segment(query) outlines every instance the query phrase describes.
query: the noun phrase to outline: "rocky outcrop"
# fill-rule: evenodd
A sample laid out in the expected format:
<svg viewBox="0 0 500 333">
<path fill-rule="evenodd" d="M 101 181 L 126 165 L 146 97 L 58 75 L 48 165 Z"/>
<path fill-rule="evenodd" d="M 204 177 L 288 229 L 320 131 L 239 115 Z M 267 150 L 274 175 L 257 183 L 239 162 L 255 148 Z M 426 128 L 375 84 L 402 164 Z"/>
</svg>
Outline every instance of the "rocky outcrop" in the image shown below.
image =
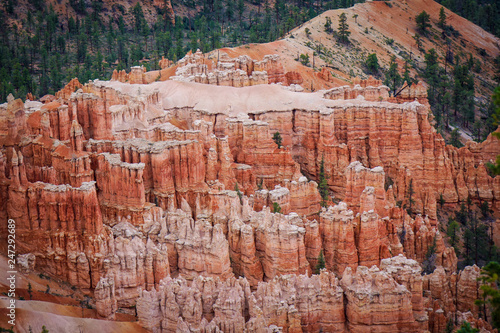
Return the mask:
<svg viewBox="0 0 500 333">
<path fill-rule="evenodd" d="M 96 177 L 97 185 L 100 190 L 100 200 L 101 206 L 106 215 L 105 220 L 112 224 L 116 221 L 120 220 L 126 216 L 130 216 L 132 223 L 136 225 L 143 224 L 142 216 L 142 210 L 146 208 L 145 190 L 143 181 L 144 163 L 131 163 L 121 162 L 119 154 L 102 153 L 97 155 L 95 159 L 97 164 Z"/>
<path fill-rule="evenodd" d="M 433 312 L 436 313 L 437 309 L 441 309 L 445 318 L 451 318 L 468 313 L 477 318 L 479 314 L 479 307 L 474 302 L 481 297 L 482 292 L 480 288 L 481 283 L 478 279 L 480 275 L 480 269 L 476 265 L 465 267 L 459 274 L 455 273 L 448 276 L 442 266 L 438 266 L 432 274 L 424 276 L 424 290 L 428 291 L 431 304 L 433 304 Z"/>
<path fill-rule="evenodd" d="M 165 13 L 166 14 L 163 14 L 168 16 L 164 19 L 168 18 L 171 24 L 175 26 L 175 15 L 171 2 L 171 0 L 153 0 L 153 5 L 158 8 L 163 9 Z"/>
<path fill-rule="evenodd" d="M 165 58 L 164 57 L 163 55 L 161 61 L 160 59 L 158 64 L 160 68 L 161 70 L 162 68 L 162 70 L 171 66 L 174 63 L 170 60 Z"/>
<path fill-rule="evenodd" d="M 137 304 L 138 317 L 143 326 L 154 332 L 166 332 L 182 328 L 188 332 L 218 329 L 231 332 L 248 331 L 266 332 L 267 327 L 280 327 L 287 332 L 364 332 L 367 328 L 397 332 L 421 332 L 427 330 L 427 316 L 423 311 L 422 292 L 422 281 L 419 264 L 401 256 L 384 262 L 384 269 L 360 267 L 353 273 L 349 267 L 340 281 L 333 273 L 323 270 L 318 275 L 281 275 L 261 284 L 252 292 L 246 278 L 222 280 L 197 276 L 191 283 L 183 278 L 173 279 L 169 277 L 161 281 L 159 288 L 142 292 Z"/>
<path fill-rule="evenodd" d="M 300 274 L 312 271 L 306 257 L 304 239 L 306 231 L 301 218 L 296 214 L 285 215 L 279 214 L 272 214 L 268 208 L 260 212 L 252 212 L 247 223 L 236 220 L 229 223 L 229 237 L 233 263 L 239 273 L 245 276 L 249 275 L 249 281 L 255 286 L 258 278 L 268 280 L 280 275 L 293 273 Z"/>
<path fill-rule="evenodd" d="M 117 308 L 117 303 L 115 295 L 115 288 L 113 279 L 105 278 L 101 278 L 96 287 L 94 292 L 94 296 L 96 301 L 96 309 L 99 316 L 106 319 L 113 320 L 115 319 L 115 315 Z"/>
<path fill-rule="evenodd" d="M 319 275 L 308 277 L 304 275 L 288 275 L 277 277 L 266 283 L 260 283 L 254 295 L 256 304 L 262 311 L 262 315 L 266 323 L 281 327 L 288 332 L 315 332 L 319 331 L 332 332 L 346 332 L 345 327 L 346 320 L 344 309 L 344 293 L 335 275 L 323 270 Z"/>
<path fill-rule="evenodd" d="M 154 332 L 170 332 L 178 330 L 188 332 L 192 332 L 201 330 L 208 331 L 217 331 L 242 332 L 246 328 L 245 317 L 250 305 L 246 299 L 250 294 L 250 288 L 245 279 L 233 279 L 223 282 L 218 279 L 198 277 L 190 284 L 182 278 L 175 279 L 165 278 L 157 290 L 143 291 L 137 303 L 137 311 L 140 322 L 147 328 Z M 252 328 L 256 331 L 266 332 L 264 323 L 254 320 Z M 250 313 L 255 312 L 250 309 Z"/>
<path fill-rule="evenodd" d="M 317 76 L 322 79 L 329 82 L 333 82 L 334 80 L 334 76 L 333 76 L 331 71 L 326 67 L 322 67 L 320 71 L 316 73 Z"/>
<path fill-rule="evenodd" d="M 291 71 L 292 72 L 287 72 L 285 75 L 286 80 L 286 84 L 287 86 L 294 85 L 301 85 L 303 82 L 304 81 L 300 73 Z"/>
<path fill-rule="evenodd" d="M 129 80 L 129 76 L 124 69 L 119 71 L 115 69 L 112 74 L 111 80 L 113 81 L 117 81 L 125 83 L 126 82 Z"/>
<path fill-rule="evenodd" d="M 56 93 L 55 97 L 59 99 L 62 99 L 67 101 L 70 97 L 72 93 L 73 93 L 77 90 L 82 88 L 84 86 L 77 80 L 79 79 L 75 78 L 71 80 L 70 81 L 66 86 L 62 89 Z"/>
<path fill-rule="evenodd" d="M 345 86 L 333 88 L 328 90 L 324 93 L 324 98 L 335 100 L 346 100 L 360 98 L 370 101 L 381 101 L 388 100 L 389 96 L 389 87 L 380 85 L 376 87 L 371 86 L 363 87 L 359 85 L 355 85 L 352 89 L 350 86 Z"/>
<path fill-rule="evenodd" d="M 163 229 L 161 235 L 165 234 L 168 247 L 174 253 L 169 257 L 175 256 L 177 260 L 173 261 L 175 266 L 171 269 L 177 269 L 185 278 L 192 279 L 199 275 L 217 277 L 222 279 L 226 279 L 233 275 L 230 265 L 230 261 L 228 248 L 229 246 L 222 229 L 221 225 L 217 224 L 213 226 L 206 220 L 194 220 L 188 215 L 179 211 L 176 213 L 171 213 L 167 216 L 166 223 L 167 229 Z"/>
<path fill-rule="evenodd" d="M 372 330 L 396 332 L 421 332 L 425 330 L 426 318 L 416 321 L 413 315 L 412 300 L 411 292 L 403 285 L 397 283 L 391 274 L 376 267 L 369 268 L 360 265 L 354 273 L 351 268 L 347 268 L 344 272 L 341 282 L 347 301 L 346 309 L 347 327 L 349 332 L 364 332 L 367 325 Z"/>
<path fill-rule="evenodd" d="M 406 81 L 405 81 L 402 86 L 401 90 L 398 96 L 395 97 L 397 97 L 403 101 L 412 101 L 416 99 L 417 99 L 422 103 L 428 103 L 427 98 L 427 90 L 422 83 L 423 82 L 418 82 L 417 84 L 413 83 L 409 85 Z"/>
<path fill-rule="evenodd" d="M 213 54 L 209 56 L 207 61 L 205 55 L 199 50 L 193 54 L 188 54 L 178 62 L 175 75 L 169 78 L 176 81 L 192 82 L 222 86 L 243 87 L 263 84 L 280 83 L 289 85 L 303 83 L 299 73 L 290 72 L 285 75 L 284 67 L 280 62 L 278 55 L 267 55 L 260 61 L 254 60 L 247 56 L 243 56 L 233 59 L 228 57 L 226 53 L 217 51 L 217 55 Z M 212 62 L 209 67 L 210 58 Z"/>
<path fill-rule="evenodd" d="M 339 205 L 331 206 L 320 214 L 320 230 L 322 238 L 323 250 L 327 268 L 333 271 L 337 274 L 343 274 L 344 270 L 348 267 L 356 268 L 358 264 L 358 252 L 355 245 L 354 220 L 354 216 L 352 211 L 347 209 L 346 203 L 340 203 Z"/>
</svg>

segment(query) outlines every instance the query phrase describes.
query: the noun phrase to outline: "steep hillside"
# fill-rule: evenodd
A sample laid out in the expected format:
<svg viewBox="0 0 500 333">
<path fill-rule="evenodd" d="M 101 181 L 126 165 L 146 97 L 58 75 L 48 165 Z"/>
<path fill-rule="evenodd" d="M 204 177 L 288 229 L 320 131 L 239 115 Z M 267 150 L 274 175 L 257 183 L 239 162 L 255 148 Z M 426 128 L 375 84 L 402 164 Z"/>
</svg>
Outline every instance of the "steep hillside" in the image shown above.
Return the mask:
<svg viewBox="0 0 500 333">
<path fill-rule="evenodd" d="M 247 54 L 254 58 L 272 52 L 279 54 L 288 61 L 289 66 L 288 70 L 295 70 L 305 73 L 310 72 L 297 62 L 293 64 L 290 60 L 297 59 L 299 54 L 309 54 L 312 63 L 313 55 L 316 51 L 315 62 L 316 70 L 324 66 L 329 67 L 335 77 L 341 81 L 350 82 L 350 76 L 366 76 L 366 70 L 363 65 L 369 53 L 375 53 L 383 67 L 387 68 L 391 57 L 396 56 L 401 72 L 406 58 L 413 60 L 412 75 L 419 75 L 418 70 L 424 68 L 424 53 L 417 48 L 414 37 L 417 33 L 415 17 L 424 10 L 430 14 L 432 27 L 427 37 L 421 37 L 424 50 L 435 49 L 440 56 L 439 61 L 444 65 L 447 48 L 446 39 L 442 38 L 441 29 L 436 26 L 441 6 L 437 2 L 429 0 L 411 0 L 409 1 L 373 1 L 359 4 L 347 9 L 330 10 L 294 29 L 283 40 L 261 45 L 252 44 L 224 50 L 232 56 Z M 468 56 L 469 53 L 481 63 L 481 72 L 474 74 L 478 95 L 484 100 L 488 99 L 496 85 L 494 78 L 495 67 L 494 60 L 500 53 L 500 40 L 469 21 L 445 9 L 448 24 L 458 31 L 460 35 L 456 37 L 449 37 L 451 50 L 454 55 Z M 331 17 L 333 30 L 337 29 L 339 15 L 343 12 L 347 13 L 347 21 L 351 34 L 349 38 L 351 44 L 346 46 L 338 42 L 332 33 L 326 33 L 324 27 L 327 17 Z M 325 83 L 320 81 L 317 87 L 326 87 Z M 305 84 L 303 88 L 310 89 L 309 85 Z M 311 33 L 307 37 L 306 28 Z"/>
</svg>

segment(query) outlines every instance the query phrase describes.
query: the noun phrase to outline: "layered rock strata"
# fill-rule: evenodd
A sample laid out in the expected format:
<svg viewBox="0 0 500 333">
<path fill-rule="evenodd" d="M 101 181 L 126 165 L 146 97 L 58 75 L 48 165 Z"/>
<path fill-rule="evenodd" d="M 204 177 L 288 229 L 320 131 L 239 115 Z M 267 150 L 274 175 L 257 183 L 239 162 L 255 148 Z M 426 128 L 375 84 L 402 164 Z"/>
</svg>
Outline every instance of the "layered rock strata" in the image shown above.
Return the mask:
<svg viewBox="0 0 500 333">
<path fill-rule="evenodd" d="M 447 247 L 437 225 L 436 199 L 440 197 L 450 206 L 468 198 L 487 203 L 498 214 L 500 179 L 487 174 L 485 164 L 500 153 L 499 141 L 491 135 L 483 144 L 469 143 L 461 149 L 447 146 L 429 123 L 427 106 L 416 101 L 400 103 L 396 100 L 382 101 L 369 90 L 374 87 L 381 92 L 386 89 L 373 79 L 356 82 L 366 93 L 363 99 L 348 94 L 338 99 L 325 98 L 325 92 L 305 93 L 291 91 L 277 85 L 258 85 L 239 88 L 173 81 L 151 83 L 142 69 L 136 67 L 123 84 L 120 72 L 114 82 L 94 81 L 81 87 L 75 80 L 60 92 L 39 102 L 10 99 L 0 106 L 0 216 L 3 236 L 7 219 L 16 219 L 19 254 L 33 254 L 34 269 L 68 282 L 94 297 L 99 316 L 112 319 L 118 308 L 135 308 L 143 325 L 154 331 L 267 331 L 282 327 L 284 331 L 335 331 L 364 332 L 368 328 L 399 332 L 440 331 L 451 316 L 480 315 L 472 300 L 478 296 L 477 267 L 467 268 L 456 275 L 457 259 L 453 248 Z M 266 70 L 268 82 L 284 82 L 287 78 L 277 57 L 267 57 L 262 62 L 222 57 L 212 68 L 253 73 Z M 181 63 L 189 75 L 201 75 L 207 65 L 199 53 L 189 56 Z M 434 243 L 437 271 L 422 278 L 419 266 Z M 327 186 L 329 207 L 320 208 L 319 184 Z M 317 274 L 320 254 L 324 256 L 326 269 Z"/>
</svg>

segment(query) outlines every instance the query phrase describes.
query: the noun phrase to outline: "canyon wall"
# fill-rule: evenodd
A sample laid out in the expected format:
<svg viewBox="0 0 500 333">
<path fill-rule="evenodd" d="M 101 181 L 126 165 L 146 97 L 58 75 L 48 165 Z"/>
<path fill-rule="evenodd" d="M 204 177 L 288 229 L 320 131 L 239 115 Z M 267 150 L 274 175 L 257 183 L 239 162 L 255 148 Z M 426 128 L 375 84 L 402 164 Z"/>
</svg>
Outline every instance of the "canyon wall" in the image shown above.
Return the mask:
<svg viewBox="0 0 500 333">
<path fill-rule="evenodd" d="M 457 258 L 453 248 L 448 246 L 437 224 L 437 199 L 442 197 L 445 204 L 454 205 L 467 199 L 489 203 L 495 217 L 498 213 L 500 180 L 488 175 L 485 164 L 500 153 L 499 140 L 491 136 L 483 143 L 470 143 L 459 149 L 447 145 L 429 122 L 427 105 L 414 101 L 388 99 L 386 89 L 373 79 L 355 83 L 359 86 L 314 93 L 293 92 L 277 85 L 258 85 L 239 88 L 173 81 L 145 83 L 141 68 L 129 74 L 125 84 L 117 72 L 115 81 L 94 81 L 83 86 L 74 80 L 53 98 L 41 102 L 14 100 L 0 106 L 0 227 L 5 236 L 8 217 L 17 221 L 19 254 L 33 254 L 36 270 L 66 281 L 94 297 L 99 317 L 113 319 L 117 310 L 137 307 L 138 319 L 151 331 L 273 331 L 281 327 L 285 332 L 318 331 L 366 332 L 367 325 L 378 331 L 402 332 L 441 331 L 449 318 L 479 318 L 479 313 L 473 302 L 479 294 L 478 267 L 468 267 L 457 273 Z M 260 62 L 224 58 L 219 67 L 231 66 L 248 74 L 266 70 L 269 81 L 278 82 L 286 78 L 275 56 Z M 422 277 L 420 266 L 434 243 L 436 271 Z M 198 52 L 183 60 L 194 72 L 206 65 Z M 324 181 L 329 189 L 327 207 L 322 207 L 318 186 Z M 320 179 L 320 165 L 324 166 L 324 179 Z M 323 256 L 326 270 L 318 267 Z"/>
</svg>

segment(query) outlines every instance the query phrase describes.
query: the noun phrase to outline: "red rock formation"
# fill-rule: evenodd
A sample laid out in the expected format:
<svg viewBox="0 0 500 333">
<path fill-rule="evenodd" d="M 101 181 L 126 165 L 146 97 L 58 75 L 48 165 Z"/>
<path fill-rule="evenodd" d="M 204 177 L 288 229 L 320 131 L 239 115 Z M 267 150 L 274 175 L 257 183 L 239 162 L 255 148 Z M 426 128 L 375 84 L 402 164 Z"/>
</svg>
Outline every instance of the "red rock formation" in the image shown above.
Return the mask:
<svg viewBox="0 0 500 333">
<path fill-rule="evenodd" d="M 261 212 L 252 214 L 249 223 L 252 227 L 254 233 L 256 253 L 262 264 L 264 275 L 264 280 L 271 279 L 275 276 L 290 273 L 301 274 L 312 271 L 305 256 L 305 247 L 304 243 L 305 229 L 301 226 L 301 220 L 296 214 L 285 216 L 281 214 L 271 214 L 268 209 Z"/>
<path fill-rule="evenodd" d="M 130 163 L 122 162 L 118 154 L 101 153 L 96 156 L 96 165 L 97 163 L 96 177 L 97 185 L 100 190 L 100 202 L 105 215 L 106 222 L 112 224 L 116 221 L 130 215 L 132 224 L 138 225 L 143 223 L 142 215 L 142 211 L 146 206 L 145 192 L 143 180 L 143 173 L 145 165 L 142 163 Z"/>
<path fill-rule="evenodd" d="M 25 100 L 27 100 L 34 101 L 35 99 L 32 93 L 30 92 L 28 93 L 27 94 Z"/>
<path fill-rule="evenodd" d="M 317 76 L 322 79 L 329 82 L 333 82 L 333 76 L 330 70 L 326 67 L 322 67 L 320 71 L 316 73 Z"/>
<path fill-rule="evenodd" d="M 292 72 L 287 72 L 285 75 L 286 81 L 286 85 L 290 85 L 295 84 L 300 85 L 303 83 L 303 79 L 300 73 L 295 72 L 291 71 Z"/>
<path fill-rule="evenodd" d="M 387 216 L 386 199 L 386 194 L 384 189 L 385 175 L 383 168 L 379 167 L 376 167 L 372 169 L 365 168 L 360 162 L 357 161 L 350 164 L 346 169 L 346 192 L 345 201 L 355 214 L 359 212 L 367 212 L 374 209 L 379 216 Z M 373 200 L 367 200 L 366 196 L 373 196 Z"/>
<path fill-rule="evenodd" d="M 290 191 L 290 211 L 302 215 L 310 216 L 316 214 L 320 211 L 320 204 L 321 198 L 317 189 L 317 184 L 312 181 L 307 181 L 307 177 L 301 177 L 296 181 L 292 181 L 284 180 L 284 186 Z"/>
<path fill-rule="evenodd" d="M 334 271 L 337 274 L 341 275 L 347 267 L 357 268 L 358 262 L 358 255 L 354 237 L 353 212 L 347 209 L 346 203 L 340 203 L 339 205 L 331 206 L 320 214 L 320 231 L 322 236 L 323 250 L 327 268 Z"/>
<path fill-rule="evenodd" d="M 229 256 L 229 245 L 227 240 L 224 235 L 221 224 L 217 224 L 213 226 L 206 220 L 193 220 L 190 213 L 185 211 L 190 209 L 186 201 L 182 210 L 172 211 L 167 214 L 165 226 L 163 227 L 160 235 L 166 236 L 165 240 L 168 248 L 169 260 L 171 266 L 171 270 L 177 270 L 184 276 L 190 280 L 199 275 L 216 277 L 217 276 L 222 279 L 226 279 L 233 275 L 231 271 Z"/>
<path fill-rule="evenodd" d="M 218 279 L 198 277 L 189 285 L 183 278 L 174 280 L 170 278 L 164 279 L 158 289 L 150 292 L 143 291 L 137 305 L 138 318 L 144 326 L 152 331 L 159 330 L 169 331 L 182 330 L 195 330 L 204 329 L 210 331 L 218 329 L 239 332 L 243 331 L 245 327 L 245 297 L 250 294 L 248 283 L 243 279 L 237 280 L 233 278 L 223 283 Z"/>
<path fill-rule="evenodd" d="M 106 101 L 91 93 L 84 93 L 78 92 L 73 94 L 72 93 L 69 103 L 69 108 L 72 109 L 73 115 L 76 115 L 76 119 L 83 129 L 84 138 L 103 139 L 108 139 L 112 137 L 111 128 L 109 127 L 111 115 L 106 110 Z"/>
<path fill-rule="evenodd" d="M 266 123 L 236 118 L 230 118 L 228 121 L 228 138 L 229 146 L 236 162 L 252 166 L 256 179 L 260 180 L 265 188 L 271 188 L 282 183 L 285 179 L 296 180 L 300 177 L 299 166 L 293 161 L 290 150 L 285 148 L 277 149 L 276 143 L 272 140 L 272 136 Z"/>
<path fill-rule="evenodd" d="M 423 286 L 423 280 L 421 274 L 421 268 L 418 262 L 408 259 L 401 255 L 387 259 L 383 259 L 380 264 L 380 269 L 384 270 L 391 274 L 395 281 L 399 284 L 405 286 L 407 290 L 411 292 L 412 296 L 411 297 L 412 309 L 414 318 L 420 326 L 420 330 L 425 330 L 427 318 L 424 307 Z"/>
<path fill-rule="evenodd" d="M 234 220 L 229 226 L 228 236 L 231 260 L 233 270 L 237 276 L 244 276 L 252 286 L 256 286 L 259 282 L 263 280 L 263 272 L 262 265 L 256 253 L 256 245 L 254 232 L 251 226 L 239 220 Z"/>
<path fill-rule="evenodd" d="M 268 55 L 264 56 L 263 60 L 261 61 L 254 62 L 254 71 L 259 71 L 263 72 L 263 71 L 267 72 L 269 79 L 269 83 L 281 83 L 285 84 L 286 82 L 285 74 L 283 66 L 280 62 L 279 55 L 273 54 L 275 55 Z"/>
<path fill-rule="evenodd" d="M 99 316 L 110 320 L 114 320 L 117 307 L 117 303 L 115 293 L 114 280 L 107 278 L 101 278 L 96 287 L 94 292 L 94 296 L 96 300 L 96 309 Z"/>
<path fill-rule="evenodd" d="M 374 78 L 371 75 L 367 78 L 369 79 L 362 79 L 358 77 L 353 78 L 352 83 L 353 81 L 353 85 L 359 85 L 363 88 L 370 87 L 377 87 L 382 85 L 382 81 Z"/>
<path fill-rule="evenodd" d="M 345 332 L 344 294 L 338 280 L 335 275 L 323 270 L 321 274 L 308 277 L 304 275 L 287 275 L 275 278 L 267 283 L 261 283 L 254 294 L 256 303 L 262 310 L 266 323 L 282 327 L 286 332 L 316 332 L 320 330 L 327 332 Z"/>
<path fill-rule="evenodd" d="M 352 88 L 349 86 L 338 87 L 327 90 L 324 94 L 324 98 L 336 100 L 344 100 L 355 99 L 361 96 L 366 100 L 371 101 L 383 101 L 388 100 L 389 96 L 389 88 L 385 86 L 378 86 L 374 87 L 372 86 L 362 87 L 357 85 Z"/>
<path fill-rule="evenodd" d="M 55 93 L 57 94 L 55 95 L 57 99 L 69 100 L 70 97 L 72 93 L 76 92 L 76 90 L 82 88 L 83 86 L 78 80 L 77 78 L 73 78 L 63 89 Z"/>
<path fill-rule="evenodd" d="M 26 124 L 25 111 L 24 104 L 21 99 L 14 99 L 10 93 L 7 105 L 5 109 L 0 109 L 0 141 L 3 145 L 7 146 L 11 146 L 19 141 L 21 137 L 26 131 Z"/>
<path fill-rule="evenodd" d="M 422 327 L 414 318 L 413 314 L 411 293 L 405 286 L 398 284 L 390 274 L 375 267 L 369 268 L 360 265 L 354 273 L 350 267 L 345 270 L 341 282 L 343 288 L 347 299 L 346 312 L 347 327 L 349 332 L 364 332 L 366 327 L 369 326 L 371 330 L 397 332 L 421 332 Z"/>
<path fill-rule="evenodd" d="M 494 138 L 458 149 L 448 146 L 429 124 L 427 105 L 414 102 L 401 104 L 377 100 L 384 90 L 376 80 L 357 81 L 358 86 L 345 88 L 338 100 L 325 99 L 323 92 L 307 94 L 287 90 L 277 85 L 251 87 L 239 89 L 170 81 L 149 83 L 153 74 L 136 67 L 127 77 L 115 72 L 113 82 L 94 81 L 80 88 L 75 81 L 60 92 L 59 98 L 45 97 L 45 104 L 12 99 L 0 108 L 0 227 L 10 218 L 16 219 L 19 254 L 33 254 L 35 269 L 73 284 L 95 298 L 99 316 L 112 319 L 118 308 L 133 308 L 136 304 L 141 322 L 151 330 L 264 331 L 273 325 L 282 326 L 284 331 L 364 331 L 369 330 L 410 332 L 441 331 L 451 316 L 469 312 L 478 317 L 473 301 L 478 294 L 477 267 L 468 268 L 456 275 L 457 258 L 453 249 L 447 247 L 437 224 L 436 200 L 441 194 L 448 206 L 468 197 L 488 202 L 497 215 L 500 192 L 500 178 L 488 176 L 485 163 L 500 153 Z M 179 74 L 204 78 L 211 84 L 243 86 L 259 82 L 285 82 L 284 70 L 277 57 L 267 57 L 259 63 L 247 57 L 233 59 L 223 56 L 212 63 L 199 52 L 180 61 Z M 323 163 L 332 201 L 346 201 L 321 210 L 317 183 L 320 167 Z M 435 244 L 436 272 L 421 278 L 418 263 L 425 260 L 428 249 Z M 312 276 L 322 250 L 327 270 Z M 271 139 L 277 131 L 282 137 L 282 148 Z M 271 213 L 272 203 L 278 203 L 283 214 Z M 363 93 L 364 98 L 344 100 L 346 91 L 348 99 Z M 411 183 L 414 191 L 411 202 L 408 194 Z M 344 275 L 341 284 L 333 274 Z"/>
<path fill-rule="evenodd" d="M 162 56 L 162 58 L 159 62 L 158 64 L 159 66 L 162 70 L 171 66 L 174 63 L 170 60 L 163 57 L 165 56 Z"/>
<path fill-rule="evenodd" d="M 115 69 L 113 71 L 111 79 L 112 81 L 127 82 L 129 78 L 129 75 L 125 72 L 127 71 L 123 70 L 118 71 Z"/>
<path fill-rule="evenodd" d="M 480 289 L 481 282 L 477 280 L 480 276 L 480 268 L 475 265 L 473 266 L 467 266 L 459 273 L 456 288 L 457 310 L 463 313 L 470 311 L 477 318 L 479 314 L 479 307 L 474 304 L 475 300 L 480 299 L 482 292 Z"/>
<path fill-rule="evenodd" d="M 444 270 L 442 266 L 438 266 L 432 274 L 424 276 L 423 289 L 429 291 L 430 295 L 431 304 L 436 302 L 437 308 L 443 309 L 445 316 L 456 311 L 456 308 L 453 296 L 454 287 L 450 279 L 448 279 Z"/>
<path fill-rule="evenodd" d="M 414 101 L 416 98 L 420 103 L 428 105 L 427 94 L 427 90 L 422 83 L 421 81 L 416 84 L 413 83 L 409 86 L 406 81 L 403 84 L 399 94 L 396 98 L 397 102 Z"/>
<path fill-rule="evenodd" d="M 135 67 L 131 67 L 131 70 L 129 74 L 129 83 L 132 84 L 142 84 L 147 82 L 144 82 L 144 75 L 146 71 L 144 67 L 140 66 L 133 66 Z"/>
<path fill-rule="evenodd" d="M 286 85 L 302 83 L 302 78 L 299 73 L 291 72 L 285 73 L 283 65 L 281 63 L 278 55 L 266 55 L 263 60 L 259 61 L 253 60 L 247 56 L 243 56 L 233 59 L 229 58 L 226 53 L 222 53 L 218 51 L 216 63 L 213 55 L 210 56 L 214 59 L 211 70 L 205 61 L 205 56 L 199 49 L 195 54 L 189 53 L 177 63 L 175 75 L 170 77 L 171 80 L 217 85 L 221 86 L 244 87 L 262 84 L 281 83 Z"/>
<path fill-rule="evenodd" d="M 175 15 L 171 2 L 171 0 L 154 0 L 153 3 L 154 6 L 165 10 L 165 15 L 168 15 L 168 17 L 170 21 L 171 24 L 175 26 Z"/>
</svg>

